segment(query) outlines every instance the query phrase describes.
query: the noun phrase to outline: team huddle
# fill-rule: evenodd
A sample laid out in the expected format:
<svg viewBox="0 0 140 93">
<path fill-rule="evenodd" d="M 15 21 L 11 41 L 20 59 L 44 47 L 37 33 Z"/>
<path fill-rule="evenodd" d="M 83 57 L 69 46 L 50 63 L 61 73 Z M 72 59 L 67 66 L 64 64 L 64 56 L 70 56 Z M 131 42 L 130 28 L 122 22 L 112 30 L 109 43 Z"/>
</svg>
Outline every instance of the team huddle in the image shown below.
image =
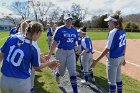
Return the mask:
<svg viewBox="0 0 140 93">
<path fill-rule="evenodd" d="M 108 22 L 109 27 L 111 30 L 108 35 L 108 39 L 106 44 L 105 49 L 102 53 L 98 58 L 94 60 L 93 57 L 93 52 L 94 54 L 93 48 L 92 41 L 89 36 L 88 37 L 86 33 L 88 28 L 84 26 L 78 29 L 77 29 L 72 25 L 74 21 L 73 17 L 68 14 L 64 16 L 64 25 L 61 26 L 53 29 L 51 24 L 48 28 L 47 35 L 47 40 L 49 48 L 49 53 L 46 55 L 42 55 L 38 46 L 37 41 L 41 34 L 43 30 L 43 27 L 41 23 L 31 20 L 24 20 L 24 21 L 20 23 L 20 25 L 16 31 L 16 34 L 10 34 L 8 38 L 1 48 L 0 49 L 0 61 L 4 60 L 1 69 L 2 74 L 0 88 L 1 86 L 1 93 L 34 93 L 34 83 L 35 71 L 36 69 L 40 69 L 46 67 L 57 70 L 55 72 L 56 81 L 60 84 L 60 76 L 64 76 L 67 67 L 69 75 L 71 84 L 73 91 L 73 93 L 78 93 L 77 80 L 76 68 L 76 64 L 78 59 L 80 60 L 81 68 L 81 72 L 85 73 L 84 74 L 84 79 L 80 82 L 88 84 L 89 80 L 90 77 L 91 81 L 95 82 L 94 74 L 93 73 L 92 69 L 100 59 L 106 55 L 108 59 L 107 66 L 107 75 L 109 87 L 109 93 L 116 93 L 116 88 L 118 93 L 122 93 L 122 89 L 121 68 L 121 64 L 125 65 L 125 58 L 126 38 L 126 34 L 122 26 L 122 19 L 119 15 L 115 14 L 111 15 L 107 18 L 104 20 Z M 49 62 L 50 59 L 55 50 L 55 52 L 56 60 Z M 54 32 L 53 34 L 53 30 L 55 30 Z M 9 81 L 9 83 L 6 82 Z"/>
</svg>

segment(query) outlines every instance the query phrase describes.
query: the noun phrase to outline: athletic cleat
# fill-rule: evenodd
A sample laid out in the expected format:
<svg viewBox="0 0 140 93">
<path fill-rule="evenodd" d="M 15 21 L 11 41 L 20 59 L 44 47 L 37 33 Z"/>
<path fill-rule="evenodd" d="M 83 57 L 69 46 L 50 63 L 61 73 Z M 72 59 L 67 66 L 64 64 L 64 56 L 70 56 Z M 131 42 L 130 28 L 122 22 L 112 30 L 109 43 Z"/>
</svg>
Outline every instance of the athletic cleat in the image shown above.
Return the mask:
<svg viewBox="0 0 140 93">
<path fill-rule="evenodd" d="M 81 83 L 85 83 L 86 82 L 83 78 L 81 81 Z"/>
<path fill-rule="evenodd" d="M 82 82 L 81 83 L 86 85 L 90 85 L 90 84 L 87 80 L 87 83 L 84 79 L 80 81 Z"/>
</svg>

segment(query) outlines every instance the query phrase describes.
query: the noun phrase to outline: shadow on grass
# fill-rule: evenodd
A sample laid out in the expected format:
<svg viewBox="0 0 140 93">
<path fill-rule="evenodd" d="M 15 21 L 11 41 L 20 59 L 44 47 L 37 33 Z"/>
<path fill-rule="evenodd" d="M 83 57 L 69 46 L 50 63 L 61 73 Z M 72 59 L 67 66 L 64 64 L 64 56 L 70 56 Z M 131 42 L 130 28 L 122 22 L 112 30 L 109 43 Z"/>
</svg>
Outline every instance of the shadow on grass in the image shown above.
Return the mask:
<svg viewBox="0 0 140 93">
<path fill-rule="evenodd" d="M 109 93 L 107 92 L 108 88 L 108 80 L 106 78 L 102 77 L 100 77 L 94 76 L 96 81 L 95 82 L 91 81 L 88 81 L 91 83 L 97 87 L 98 88 L 93 87 L 89 85 L 90 89 L 95 92 L 98 93 L 103 93 L 101 92 L 105 93 Z M 78 64 L 77 67 L 76 71 L 79 73 L 78 77 L 82 79 L 83 79 L 84 75 L 84 74 L 85 73 L 81 72 L 81 68 Z M 94 72 L 93 71 L 93 73 L 94 73 Z"/>
<path fill-rule="evenodd" d="M 49 92 L 43 89 L 45 88 L 42 87 L 46 84 L 43 82 L 39 82 L 38 79 L 42 76 L 40 75 L 36 75 L 35 78 L 35 82 L 34 86 L 35 84 L 34 90 L 35 88 L 34 93 L 51 93 Z"/>
<path fill-rule="evenodd" d="M 108 88 L 108 80 L 106 78 L 102 77 L 93 76 L 95 77 L 97 87 L 103 91 L 106 91 L 108 90 L 109 86 Z M 106 92 L 102 92 L 104 93 Z M 108 93 L 109 92 L 107 92 L 107 93 Z"/>
</svg>

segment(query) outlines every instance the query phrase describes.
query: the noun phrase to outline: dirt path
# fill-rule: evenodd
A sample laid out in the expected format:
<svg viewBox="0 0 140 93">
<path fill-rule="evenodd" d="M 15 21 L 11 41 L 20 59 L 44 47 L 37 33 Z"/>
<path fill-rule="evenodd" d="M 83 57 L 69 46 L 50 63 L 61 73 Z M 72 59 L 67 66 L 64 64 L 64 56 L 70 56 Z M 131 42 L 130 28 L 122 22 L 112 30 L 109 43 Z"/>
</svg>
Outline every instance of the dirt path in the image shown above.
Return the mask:
<svg viewBox="0 0 140 93">
<path fill-rule="evenodd" d="M 127 39 L 127 43 L 126 56 L 126 60 L 127 64 L 126 65 L 122 67 L 122 72 L 127 75 L 135 79 L 140 80 L 140 72 L 139 74 L 140 66 L 140 58 L 139 60 L 140 56 L 140 39 Z M 95 40 L 97 41 L 93 41 L 94 50 L 96 50 L 94 54 L 94 58 L 97 58 L 101 53 L 104 49 L 106 42 L 106 40 Z M 101 61 L 102 63 L 106 64 L 106 60 L 107 60 L 105 56 Z"/>
<path fill-rule="evenodd" d="M 93 83 L 89 82 L 89 85 L 85 84 L 82 84 L 81 81 L 82 78 L 79 74 L 77 78 L 78 89 L 78 93 L 108 93 L 99 86 L 95 83 Z M 69 77 L 68 72 L 67 70 L 65 74 L 63 78 L 62 76 L 60 80 L 61 81 L 59 85 L 59 87 L 62 92 L 63 93 L 73 93 L 70 81 L 69 82 Z"/>
<path fill-rule="evenodd" d="M 77 71 L 77 81 L 78 89 L 78 93 L 107 93 L 105 90 L 96 83 L 96 79 L 95 82 L 89 82 L 88 86 L 87 84 L 85 84 L 81 83 L 81 81 L 83 78 L 84 77 L 80 74 L 78 68 Z M 73 93 L 73 92 L 69 78 L 69 75 L 67 69 L 66 72 L 64 76 L 62 77 L 60 77 L 60 82 L 59 87 L 62 93 Z M 53 55 L 50 60 L 54 60 L 55 58 Z"/>
</svg>

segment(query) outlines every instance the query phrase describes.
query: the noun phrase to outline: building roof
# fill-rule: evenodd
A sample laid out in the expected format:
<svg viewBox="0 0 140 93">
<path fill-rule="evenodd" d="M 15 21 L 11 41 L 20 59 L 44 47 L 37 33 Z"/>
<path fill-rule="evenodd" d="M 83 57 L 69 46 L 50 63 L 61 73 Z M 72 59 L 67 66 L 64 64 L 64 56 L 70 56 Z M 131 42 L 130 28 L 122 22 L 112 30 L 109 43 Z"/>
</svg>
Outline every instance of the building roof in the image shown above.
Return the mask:
<svg viewBox="0 0 140 93">
<path fill-rule="evenodd" d="M 21 22 L 21 18 L 14 18 L 11 20 L 9 18 L 0 18 L 0 26 L 4 26 L 5 27 L 5 26 L 12 26 L 12 27 Z M 14 20 L 14 21 L 11 21 Z M 15 23 L 17 23 L 15 24 Z M 14 22 L 15 22 L 15 23 Z"/>
<path fill-rule="evenodd" d="M 15 24 L 14 24 L 9 20 L 0 20 L 0 26 L 15 26 Z"/>
</svg>

